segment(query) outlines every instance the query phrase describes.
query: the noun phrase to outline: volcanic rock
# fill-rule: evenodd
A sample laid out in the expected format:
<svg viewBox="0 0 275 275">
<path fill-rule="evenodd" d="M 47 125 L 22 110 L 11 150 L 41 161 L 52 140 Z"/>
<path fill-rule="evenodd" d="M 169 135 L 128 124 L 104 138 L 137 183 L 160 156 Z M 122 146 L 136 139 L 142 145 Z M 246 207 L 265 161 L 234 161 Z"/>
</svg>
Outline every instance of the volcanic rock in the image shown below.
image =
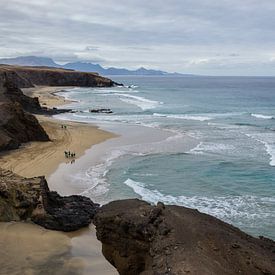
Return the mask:
<svg viewBox="0 0 275 275">
<path fill-rule="evenodd" d="M 203 214 L 196 210 L 178 206 L 160 204 L 153 206 L 143 201 L 132 199 L 111 202 L 100 209 L 93 220 L 97 231 L 97 238 L 103 243 L 103 254 L 110 263 L 116 267 L 120 274 L 197 274 L 205 275 L 209 274 L 226 275 L 245 274 L 249 275 L 264 274 L 275 274 L 275 243 L 271 240 L 264 238 L 258 239 L 248 235 L 236 228 L 209 215 Z"/>
<path fill-rule="evenodd" d="M 44 177 L 24 178 L 6 170 L 0 169 L 0 221 L 4 222 L 15 221 L 32 221 L 48 229 L 64 231 L 73 231 L 85 226 L 89 225 L 99 205 L 93 203 L 89 198 L 75 195 L 74 196 L 62 197 L 55 192 L 50 191 Z"/>
</svg>

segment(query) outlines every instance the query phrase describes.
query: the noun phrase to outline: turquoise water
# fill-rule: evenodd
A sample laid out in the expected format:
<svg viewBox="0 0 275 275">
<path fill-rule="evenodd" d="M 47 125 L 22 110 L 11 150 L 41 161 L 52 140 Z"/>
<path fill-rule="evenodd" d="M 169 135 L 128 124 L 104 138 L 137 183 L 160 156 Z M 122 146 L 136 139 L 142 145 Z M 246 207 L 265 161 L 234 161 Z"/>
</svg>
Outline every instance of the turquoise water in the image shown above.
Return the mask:
<svg viewBox="0 0 275 275">
<path fill-rule="evenodd" d="M 74 114 L 63 114 L 60 118 L 97 123 L 111 129 L 133 125 L 140 126 L 139 136 L 145 127 L 152 129 L 152 136 L 155 128 L 169 134 L 169 138 L 147 144 L 135 142 L 131 144 L 131 149 L 117 145 L 106 159 L 106 166 L 89 167 L 93 171 L 98 171 L 92 175 L 101 179 L 98 184 L 107 184 L 104 193 L 105 200 L 134 197 L 138 197 L 153 203 L 159 201 L 191 207 L 213 215 L 237 226 L 253 235 L 264 235 L 275 239 L 275 78 L 220 77 L 117 77 L 113 79 L 131 86 L 127 87 L 92 89 L 73 89 L 62 95 L 78 101 L 70 106 L 79 111 Z M 111 115 L 93 114 L 89 113 L 89 108 L 99 108 L 101 107 L 110 108 L 115 112 Z M 144 139 L 151 135 L 146 131 Z"/>
</svg>

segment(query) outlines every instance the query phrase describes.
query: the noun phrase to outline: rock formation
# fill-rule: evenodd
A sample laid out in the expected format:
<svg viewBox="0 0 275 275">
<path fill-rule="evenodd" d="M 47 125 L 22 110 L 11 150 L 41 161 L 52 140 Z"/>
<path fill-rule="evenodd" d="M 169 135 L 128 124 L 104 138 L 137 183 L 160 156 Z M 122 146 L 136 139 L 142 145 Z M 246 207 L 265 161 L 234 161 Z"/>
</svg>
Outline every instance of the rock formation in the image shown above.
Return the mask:
<svg viewBox="0 0 275 275">
<path fill-rule="evenodd" d="M 63 69 L 58 68 L 40 67 L 27 67 L 4 65 L 0 65 L 0 75 L 4 73 L 8 74 L 12 78 L 14 83 L 20 88 L 24 88 L 33 87 L 34 85 L 55 86 L 67 86 L 90 87 L 110 87 L 115 85 L 115 82 L 107 78 L 100 76 L 96 73 L 89 73 Z"/>
<path fill-rule="evenodd" d="M 49 137 L 44 130 L 39 124 L 36 118 L 29 113 L 42 114 L 46 114 L 50 115 L 59 113 L 70 110 L 58 109 L 48 109 L 40 106 L 38 98 L 31 98 L 23 94 L 20 88 L 32 87 L 35 85 L 62 86 L 102 87 L 108 87 L 117 84 L 109 79 L 100 76 L 94 73 L 86 73 L 54 68 L 40 67 L 25 67 L 4 65 L 0 65 L 0 151 L 18 148 L 22 143 L 32 141 L 49 141 Z"/>
<path fill-rule="evenodd" d="M 4 222 L 13 221 L 23 221 L 30 220 L 48 229 L 67 231 L 73 231 L 85 226 L 89 225 L 99 205 L 93 203 L 91 200 L 85 197 L 76 195 L 67 197 L 62 197 L 55 192 L 50 191 L 44 177 L 37 177 L 28 179 L 14 174 L 11 172 L 6 170 L 0 169 L 0 221 Z"/>
<path fill-rule="evenodd" d="M 213 217 L 188 208 L 170 205 L 166 206 L 160 203 L 155 207 L 143 201 L 132 199 L 112 202 L 102 207 L 97 213 L 94 219 L 98 239 L 103 243 L 103 253 L 108 261 L 116 267 L 120 274 L 199 274 L 203 275 L 212 274 L 245 274 L 249 275 L 264 274 L 275 274 L 275 243 L 268 239 L 262 238 L 258 239 L 248 235 L 236 228 Z"/>
<path fill-rule="evenodd" d="M 101 108 L 97 109 L 89 109 L 89 112 L 92 113 L 99 113 L 110 114 L 114 112 L 110 109 L 108 108 L 107 108 Z"/>
<path fill-rule="evenodd" d="M 19 147 L 21 143 L 32 141 L 49 141 L 49 138 L 47 134 L 34 116 L 24 111 L 19 103 L 0 102 L 0 151 L 5 150 L 15 149 Z"/>
<path fill-rule="evenodd" d="M 2 82 L 0 82 L 0 151 L 14 149 L 19 147 L 21 143 L 32 141 L 49 141 L 49 137 L 34 116 L 24 110 L 36 110 L 41 109 L 40 105 L 37 99 L 33 99 L 28 97 L 24 95 L 20 89 L 16 87 L 16 86 L 7 75 L 2 75 Z"/>
</svg>

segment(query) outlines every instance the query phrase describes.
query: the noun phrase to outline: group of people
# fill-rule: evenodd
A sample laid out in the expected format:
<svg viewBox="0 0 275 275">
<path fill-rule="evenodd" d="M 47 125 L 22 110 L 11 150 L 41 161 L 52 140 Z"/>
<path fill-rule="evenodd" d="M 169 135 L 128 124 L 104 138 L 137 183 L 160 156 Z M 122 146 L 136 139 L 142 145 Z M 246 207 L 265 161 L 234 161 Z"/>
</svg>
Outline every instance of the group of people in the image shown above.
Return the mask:
<svg viewBox="0 0 275 275">
<path fill-rule="evenodd" d="M 66 158 L 75 158 L 76 154 L 72 152 L 68 151 L 64 151 L 64 154 Z"/>
<path fill-rule="evenodd" d="M 67 129 L 67 126 L 62 124 L 61 127 L 63 129 Z"/>
</svg>

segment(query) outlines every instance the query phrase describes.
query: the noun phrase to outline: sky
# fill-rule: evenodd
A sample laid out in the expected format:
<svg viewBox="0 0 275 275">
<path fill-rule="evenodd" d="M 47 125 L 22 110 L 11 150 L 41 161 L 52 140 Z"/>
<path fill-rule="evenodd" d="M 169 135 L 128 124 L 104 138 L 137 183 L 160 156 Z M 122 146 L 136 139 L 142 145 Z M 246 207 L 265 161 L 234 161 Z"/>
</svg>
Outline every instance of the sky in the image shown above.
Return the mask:
<svg viewBox="0 0 275 275">
<path fill-rule="evenodd" d="M 79 61 L 86 61 L 100 64 L 105 67 L 123 67 L 134 69 L 142 66 L 148 68 L 165 70 L 171 72 L 175 72 L 211 75 L 275 75 L 275 0 L 269 0 L 133 0 L 4 0 L 0 0 L 6 2 L 1 4 L 0 15 L 0 57 L 4 58 L 25 55 L 48 56 L 60 63 Z"/>
</svg>

